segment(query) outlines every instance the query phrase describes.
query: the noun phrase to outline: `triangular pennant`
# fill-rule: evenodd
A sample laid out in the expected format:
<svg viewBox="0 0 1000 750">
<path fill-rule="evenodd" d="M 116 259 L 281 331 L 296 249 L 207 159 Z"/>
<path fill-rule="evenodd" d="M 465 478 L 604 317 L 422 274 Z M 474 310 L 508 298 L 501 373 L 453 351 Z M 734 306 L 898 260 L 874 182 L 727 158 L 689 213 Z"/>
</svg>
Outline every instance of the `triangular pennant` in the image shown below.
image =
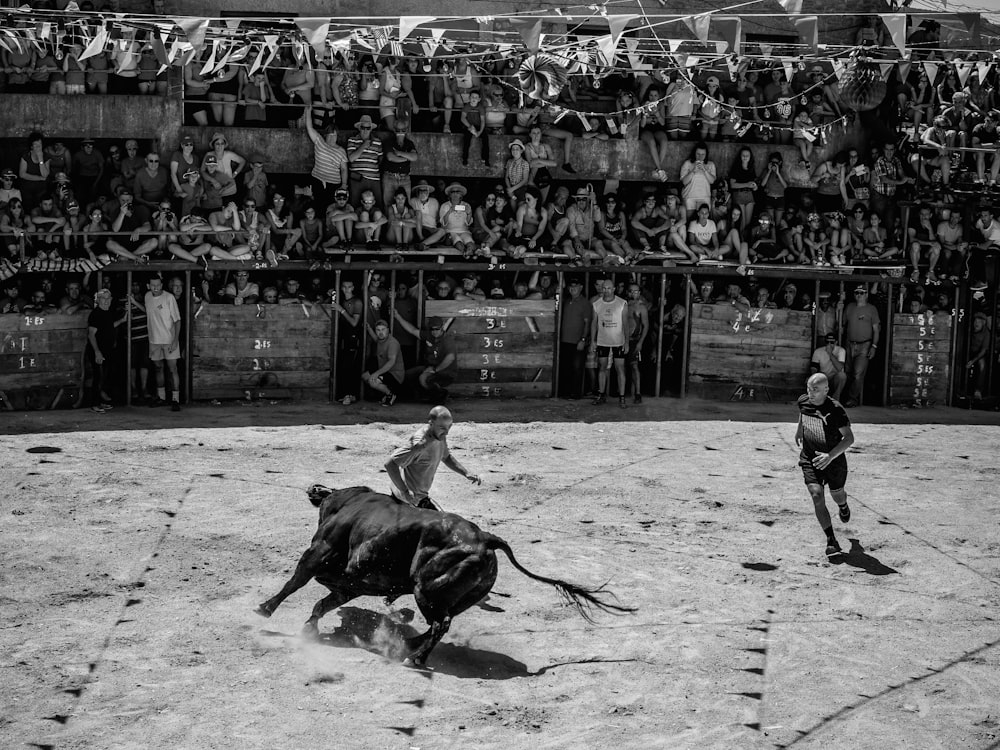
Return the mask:
<svg viewBox="0 0 1000 750">
<path fill-rule="evenodd" d="M 427 16 L 401 16 L 399 22 L 399 41 L 404 41 L 421 23 L 430 23 L 436 20 L 437 17 Z"/>
<path fill-rule="evenodd" d="M 605 65 L 613 65 L 615 57 L 615 52 L 617 45 L 615 44 L 611 34 L 596 38 L 596 43 L 598 51 L 603 57 L 603 61 Z"/>
<path fill-rule="evenodd" d="M 635 55 L 638 48 L 639 40 L 631 37 L 625 37 L 625 45 L 627 50 L 630 55 Z"/>
<path fill-rule="evenodd" d="M 975 68 L 981 83 L 985 83 L 986 78 L 993 66 L 992 63 L 986 62 L 980 62 L 975 64 Z"/>
<path fill-rule="evenodd" d="M 880 18 L 888 31 L 893 43 L 901 54 L 905 56 L 907 20 L 906 14 L 880 14 Z"/>
<path fill-rule="evenodd" d="M 331 25 L 329 18 L 323 18 L 309 17 L 307 18 L 296 18 L 295 22 L 303 34 L 306 40 L 313 48 L 318 56 L 321 58 L 325 55 L 326 39 Z"/>
<path fill-rule="evenodd" d="M 964 87 L 973 69 L 973 63 L 960 60 L 956 60 L 954 64 L 955 64 L 956 71 L 960 84 Z"/>
<path fill-rule="evenodd" d="M 178 40 L 174 40 L 169 51 L 167 55 L 168 64 L 172 64 L 177 59 L 182 47 L 182 43 Z"/>
<path fill-rule="evenodd" d="M 705 13 L 692 16 L 684 17 L 681 19 L 701 43 L 707 43 L 711 17 L 711 13 Z"/>
<path fill-rule="evenodd" d="M 926 61 L 923 63 L 925 71 L 932 85 L 936 85 L 936 78 L 939 67 L 939 63 Z"/>
<path fill-rule="evenodd" d="M 345 53 L 350 50 L 350 46 L 353 35 L 351 34 L 344 34 L 340 36 L 328 39 L 328 43 L 331 53 L 331 58 L 336 52 Z"/>
<path fill-rule="evenodd" d="M 684 63 L 684 67 L 691 68 L 696 67 L 700 61 L 700 57 L 696 55 L 691 55 L 687 57 Z"/>
<path fill-rule="evenodd" d="M 95 36 L 87 46 L 83 53 L 78 59 L 82 61 L 99 54 L 104 51 L 105 45 L 108 40 L 108 34 L 104 29 L 100 29 Z"/>
<path fill-rule="evenodd" d="M 759 43 L 760 50 L 762 55 L 766 60 L 772 57 L 773 49 L 773 45 L 765 43 Z"/>
<path fill-rule="evenodd" d="M 625 28 L 630 21 L 640 17 L 634 14 L 622 14 L 618 15 L 607 15 L 610 33 L 616 46 Z"/>
<path fill-rule="evenodd" d="M 202 49 L 205 43 L 205 35 L 209 25 L 209 19 L 205 18 L 189 17 L 180 17 L 172 19 L 184 32 L 188 40 L 196 50 Z"/>
<path fill-rule="evenodd" d="M 260 68 L 263 63 L 263 58 L 267 51 L 266 45 L 261 45 L 259 52 L 258 52 L 248 70 L 248 75 L 252 75 Z"/>
<path fill-rule="evenodd" d="M 883 62 L 879 63 L 881 79 L 884 81 L 888 81 L 895 63 L 889 62 Z"/>
<path fill-rule="evenodd" d="M 799 36 L 803 39 L 804 43 L 810 47 L 814 53 L 818 52 L 818 20 L 817 16 L 805 16 L 794 20 Z"/>
<path fill-rule="evenodd" d="M 279 51 L 279 44 L 278 46 L 279 35 L 275 34 L 265 34 L 264 39 L 265 47 L 268 51 L 268 56 L 263 64 L 264 69 L 265 68 L 269 67 L 271 63 L 277 56 Z"/>
<path fill-rule="evenodd" d="M 671 53 L 675 53 L 684 41 L 680 39 L 672 39 L 668 38 L 667 41 L 668 48 Z"/>
<path fill-rule="evenodd" d="M 226 27 L 231 31 L 236 31 L 239 27 L 243 19 L 237 18 L 231 18 L 225 19 Z"/>
<path fill-rule="evenodd" d="M 799 15 L 802 11 L 802 0 L 778 0 L 779 5 L 788 13 L 794 15 Z"/>
<path fill-rule="evenodd" d="M 217 55 L 219 51 L 220 41 L 219 39 L 215 39 L 212 43 L 210 53 L 208 58 L 200 72 L 202 76 L 210 75 L 215 69 L 216 65 Z"/>
<path fill-rule="evenodd" d="M 439 46 L 438 43 L 431 41 L 421 41 L 421 47 L 424 53 L 424 56 L 428 58 L 428 59 L 433 58 L 434 54 Z"/>
<path fill-rule="evenodd" d="M 782 65 L 785 75 L 786 81 L 790 82 L 793 80 L 795 72 L 795 62 L 793 58 L 782 58 Z"/>
<path fill-rule="evenodd" d="M 740 49 L 742 26 L 742 20 L 738 17 L 716 17 L 714 20 L 715 29 L 723 38 L 726 42 L 730 51 L 735 53 L 739 53 Z"/>
<path fill-rule="evenodd" d="M 722 40 L 718 40 L 714 42 L 717 55 L 724 55 L 728 47 L 728 42 Z"/>
<path fill-rule="evenodd" d="M 844 61 L 839 59 L 832 59 L 831 61 L 833 69 L 834 74 L 839 81 L 843 76 L 846 65 Z"/>
<path fill-rule="evenodd" d="M 440 44 L 444 34 L 445 29 L 441 28 L 431 28 L 428 30 L 432 39 L 436 44 Z"/>
<path fill-rule="evenodd" d="M 520 35 L 527 49 L 533 54 L 538 52 L 540 48 L 541 19 L 537 18 L 518 18 L 514 17 L 509 19 L 511 24 Z"/>
<path fill-rule="evenodd" d="M 632 71 L 648 71 L 653 69 L 653 65 L 643 60 L 642 56 L 630 53 L 627 55 Z"/>
<path fill-rule="evenodd" d="M 213 73 L 219 73 L 229 63 L 235 49 L 236 49 L 235 45 L 230 45 L 225 49 L 224 54 L 217 60 Z"/>
<path fill-rule="evenodd" d="M 157 60 L 162 67 L 169 65 L 169 61 L 166 50 L 162 40 L 158 37 L 154 37 L 151 43 L 152 49 Z"/>
<path fill-rule="evenodd" d="M 678 53 L 673 56 L 673 61 L 677 68 L 682 68 L 686 66 L 689 55 L 686 53 Z M 661 71 L 661 75 L 667 71 Z"/>
<path fill-rule="evenodd" d="M 902 61 L 898 64 L 899 74 L 900 80 L 905 82 L 909 76 L 911 70 L 912 64 L 909 60 L 904 60 L 906 61 Z"/>
</svg>

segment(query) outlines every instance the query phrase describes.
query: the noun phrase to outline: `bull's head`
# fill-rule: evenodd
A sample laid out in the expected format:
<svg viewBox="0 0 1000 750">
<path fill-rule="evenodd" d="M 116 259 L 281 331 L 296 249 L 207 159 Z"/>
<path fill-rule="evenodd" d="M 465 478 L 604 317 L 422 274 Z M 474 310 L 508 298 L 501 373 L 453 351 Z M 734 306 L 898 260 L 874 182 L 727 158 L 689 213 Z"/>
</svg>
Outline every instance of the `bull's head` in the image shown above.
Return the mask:
<svg viewBox="0 0 1000 750">
<path fill-rule="evenodd" d="M 310 501 L 314 506 L 319 507 L 324 499 L 335 490 L 332 489 L 319 484 L 313 484 L 307 491 L 307 495 Z"/>
</svg>

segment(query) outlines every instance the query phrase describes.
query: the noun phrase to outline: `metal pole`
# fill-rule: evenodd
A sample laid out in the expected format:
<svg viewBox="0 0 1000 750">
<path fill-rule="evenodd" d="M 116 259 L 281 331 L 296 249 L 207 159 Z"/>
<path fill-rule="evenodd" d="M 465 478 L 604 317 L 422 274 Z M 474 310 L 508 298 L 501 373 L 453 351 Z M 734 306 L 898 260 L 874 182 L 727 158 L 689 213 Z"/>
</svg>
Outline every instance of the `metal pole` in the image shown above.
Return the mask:
<svg viewBox="0 0 1000 750">
<path fill-rule="evenodd" d="M 183 377 L 185 384 L 185 404 L 189 404 L 192 399 L 191 393 L 192 379 L 192 350 L 191 346 L 193 338 L 192 328 L 193 320 L 191 308 L 192 307 L 193 291 L 191 284 L 191 270 L 185 271 L 185 309 L 183 315 L 185 330 L 185 365 Z"/>
<path fill-rule="evenodd" d="M 666 274 L 661 271 L 660 276 L 659 315 L 659 320 L 657 341 L 656 348 L 656 364 L 655 387 L 654 393 L 657 398 L 661 395 L 661 389 L 663 346 L 663 324 L 666 311 Z"/>
<path fill-rule="evenodd" d="M 340 315 L 332 310 L 332 303 L 331 305 L 331 316 L 333 323 L 331 329 L 332 345 L 330 389 L 330 401 L 336 401 L 337 387 L 337 369 L 339 365 L 339 339 Z M 341 276 L 341 271 L 338 269 L 335 273 L 335 289 L 339 295 Z M 326 304 L 325 298 L 320 304 Z"/>
<path fill-rule="evenodd" d="M 961 288 L 956 288 L 952 318 L 952 327 L 950 344 L 951 348 L 949 359 L 949 376 L 952 380 L 949 382 L 948 392 L 947 405 L 951 407 L 953 400 L 953 394 L 954 390 L 958 384 L 959 380 L 956 374 L 956 368 L 959 322 L 962 316 L 962 309 L 959 304 L 961 295 Z M 962 380 L 964 383 L 965 375 L 965 369 L 963 366 L 963 375 Z"/>
<path fill-rule="evenodd" d="M 359 401 L 363 399 L 365 392 L 365 386 L 362 374 L 366 370 L 368 343 L 368 313 L 370 305 L 368 293 L 371 277 L 374 272 L 373 270 L 366 270 L 362 276 L 362 297 L 363 307 L 360 330 L 361 338 L 361 352 L 362 358 L 361 367 L 361 371 L 358 375 L 359 379 L 358 383 Z"/>
<path fill-rule="evenodd" d="M 888 282 L 888 289 L 886 309 L 886 324 L 884 328 L 885 332 L 882 343 L 884 353 L 882 399 L 882 406 L 887 406 L 889 402 L 890 372 L 893 332 L 893 305 L 892 300 L 894 285 Z"/>
<path fill-rule="evenodd" d="M 560 365 L 562 317 L 562 296 L 565 292 L 564 281 L 564 274 L 561 270 L 556 273 L 558 288 L 555 300 L 555 313 L 556 319 L 555 334 L 555 338 L 553 350 L 553 374 L 550 392 L 550 396 L 559 397 Z"/>
</svg>

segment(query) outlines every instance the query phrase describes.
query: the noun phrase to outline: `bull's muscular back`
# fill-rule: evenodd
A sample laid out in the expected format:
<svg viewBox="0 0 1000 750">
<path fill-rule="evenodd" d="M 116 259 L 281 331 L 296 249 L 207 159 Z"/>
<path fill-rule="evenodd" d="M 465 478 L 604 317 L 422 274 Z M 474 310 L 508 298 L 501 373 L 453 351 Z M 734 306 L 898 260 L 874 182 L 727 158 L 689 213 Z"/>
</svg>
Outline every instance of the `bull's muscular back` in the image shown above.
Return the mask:
<svg viewBox="0 0 1000 750">
<path fill-rule="evenodd" d="M 496 578 L 497 566 L 495 554 L 487 545 L 488 536 L 474 524 L 456 515 L 417 508 L 390 496 L 374 492 L 365 486 L 331 492 L 322 502 L 320 508 L 320 525 L 313 542 L 326 541 L 330 551 L 316 577 L 322 583 L 348 587 L 358 595 L 395 596 L 413 592 L 417 588 L 432 599 L 442 595 L 453 601 L 467 593 L 485 587 L 487 592 Z"/>
</svg>

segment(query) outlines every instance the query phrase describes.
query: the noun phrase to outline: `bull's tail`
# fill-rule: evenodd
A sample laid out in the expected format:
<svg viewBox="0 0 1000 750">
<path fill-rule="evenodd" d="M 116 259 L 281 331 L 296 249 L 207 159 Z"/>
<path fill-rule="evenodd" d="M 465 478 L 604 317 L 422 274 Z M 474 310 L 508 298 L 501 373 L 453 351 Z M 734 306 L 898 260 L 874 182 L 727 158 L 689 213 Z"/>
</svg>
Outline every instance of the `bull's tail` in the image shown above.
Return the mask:
<svg viewBox="0 0 1000 750">
<path fill-rule="evenodd" d="M 605 601 L 606 597 L 617 599 L 613 592 L 607 590 L 606 584 L 592 589 L 564 581 L 535 574 L 524 567 L 517 561 L 510 546 L 502 538 L 486 533 L 486 537 L 489 548 L 502 551 L 517 570 L 530 578 L 550 585 L 556 588 L 566 601 L 574 606 L 582 617 L 593 624 L 593 607 L 611 614 L 622 614 L 636 612 L 637 608 L 618 605 Z"/>
</svg>

